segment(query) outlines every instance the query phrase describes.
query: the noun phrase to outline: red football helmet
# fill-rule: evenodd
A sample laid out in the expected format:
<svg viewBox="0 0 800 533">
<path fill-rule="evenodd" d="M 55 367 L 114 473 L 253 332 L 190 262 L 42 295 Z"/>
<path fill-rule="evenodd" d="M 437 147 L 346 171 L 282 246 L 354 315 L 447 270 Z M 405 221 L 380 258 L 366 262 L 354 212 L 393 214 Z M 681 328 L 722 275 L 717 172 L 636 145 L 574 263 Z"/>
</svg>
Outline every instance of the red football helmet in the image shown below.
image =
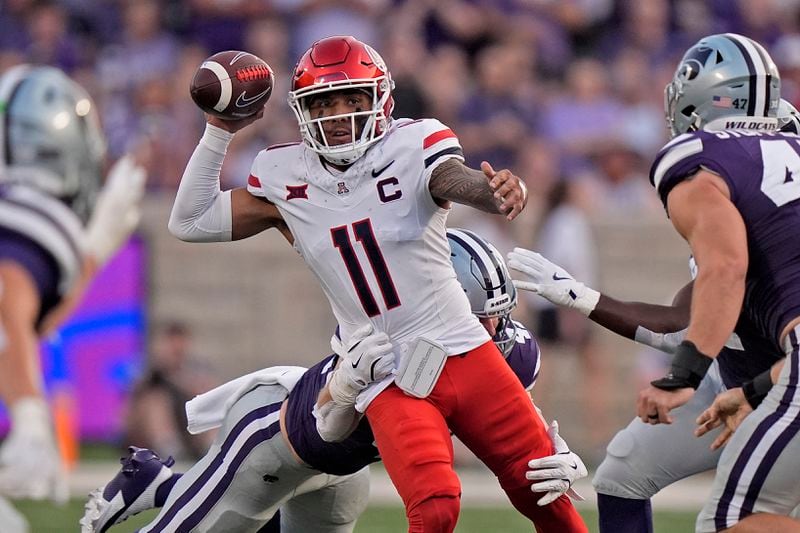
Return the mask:
<svg viewBox="0 0 800 533">
<path fill-rule="evenodd" d="M 394 84 L 383 60 L 373 48 L 351 36 L 333 36 L 315 42 L 301 58 L 295 68 L 288 100 L 297 118 L 303 139 L 310 148 L 332 163 L 340 165 L 349 165 L 363 155 L 369 146 L 381 139 L 387 130 L 394 103 L 391 94 Z M 322 118 L 312 118 L 307 105 L 310 96 L 351 88 L 362 89 L 372 96 L 372 109 Z M 352 131 L 351 142 L 341 145 L 330 145 L 321 126 L 322 121 L 349 118 Z M 357 123 L 364 123 L 361 135 L 356 139 Z"/>
</svg>

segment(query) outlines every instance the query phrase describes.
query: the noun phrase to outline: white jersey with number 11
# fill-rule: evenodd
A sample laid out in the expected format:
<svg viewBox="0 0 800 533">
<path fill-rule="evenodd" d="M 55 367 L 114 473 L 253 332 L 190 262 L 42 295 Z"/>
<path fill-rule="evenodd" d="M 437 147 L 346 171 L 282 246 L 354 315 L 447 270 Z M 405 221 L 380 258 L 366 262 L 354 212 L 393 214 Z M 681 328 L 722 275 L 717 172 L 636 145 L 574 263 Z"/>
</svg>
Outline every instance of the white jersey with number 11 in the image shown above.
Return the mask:
<svg viewBox="0 0 800 533">
<path fill-rule="evenodd" d="M 489 340 L 487 333 L 470 311 L 469 303 L 453 271 L 445 230 L 448 210 L 437 206 L 429 191 L 428 182 L 434 169 L 449 158 L 464 159 L 455 133 L 434 119 L 416 120 L 400 119 L 393 121 L 386 135 L 345 171 L 341 172 L 324 163 L 318 155 L 300 143 L 270 147 L 260 152 L 254 161 L 247 187 L 251 194 L 265 198 L 277 206 L 295 238 L 295 247 L 317 277 L 330 303 L 344 339 L 370 321 L 377 330 L 386 332 L 397 348 L 421 336 L 442 344 L 449 355 L 464 353 Z"/>
</svg>

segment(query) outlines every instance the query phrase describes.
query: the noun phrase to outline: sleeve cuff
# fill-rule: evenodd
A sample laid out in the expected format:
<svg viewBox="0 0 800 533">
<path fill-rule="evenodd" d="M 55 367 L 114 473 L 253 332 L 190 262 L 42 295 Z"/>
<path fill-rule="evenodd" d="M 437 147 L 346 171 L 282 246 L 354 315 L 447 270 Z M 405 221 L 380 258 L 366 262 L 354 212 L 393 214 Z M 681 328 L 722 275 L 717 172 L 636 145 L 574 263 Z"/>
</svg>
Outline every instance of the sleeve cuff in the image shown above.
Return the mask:
<svg viewBox="0 0 800 533">
<path fill-rule="evenodd" d="M 217 153 L 226 154 L 228 146 L 235 135 L 216 126 L 207 123 L 201 142 L 205 144 L 208 148 Z"/>
</svg>

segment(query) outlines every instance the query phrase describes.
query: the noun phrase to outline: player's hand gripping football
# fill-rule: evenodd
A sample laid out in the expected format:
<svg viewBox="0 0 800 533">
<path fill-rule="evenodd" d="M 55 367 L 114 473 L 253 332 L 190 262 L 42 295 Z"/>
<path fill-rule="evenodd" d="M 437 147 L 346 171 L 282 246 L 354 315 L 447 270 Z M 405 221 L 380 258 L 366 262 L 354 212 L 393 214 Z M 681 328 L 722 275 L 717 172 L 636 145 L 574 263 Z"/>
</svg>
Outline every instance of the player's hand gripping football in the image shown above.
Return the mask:
<svg viewBox="0 0 800 533">
<path fill-rule="evenodd" d="M 501 213 L 506 215 L 509 221 L 513 220 L 524 208 L 527 202 L 528 197 L 527 188 L 522 180 L 506 168 L 496 172 L 488 162 L 484 161 L 481 164 L 481 169 L 484 173 L 489 181 L 489 185 L 494 192 L 494 198 L 499 203 L 498 207 Z"/>
<path fill-rule="evenodd" d="M 126 155 L 118 160 L 111 168 L 102 189 L 99 194 L 93 211 L 87 226 L 87 236 L 86 240 L 88 253 L 93 256 L 98 265 L 103 265 L 127 239 L 137 225 L 141 217 L 141 203 L 144 193 L 147 174 L 145 168 L 137 163 L 131 155 Z"/>
<path fill-rule="evenodd" d="M 568 445 L 558 433 L 558 422 L 553 420 L 548 428 L 548 433 L 554 446 L 556 454 L 549 456 L 529 461 L 528 466 L 532 469 L 526 472 L 526 478 L 534 482 L 531 486 L 532 492 L 542 492 L 547 493 L 536 502 L 540 507 L 549 504 L 565 494 L 578 501 L 584 501 L 583 497 L 572 488 L 573 483 L 577 480 L 587 476 L 588 472 L 581 458 L 569 449 Z"/>
<path fill-rule="evenodd" d="M 515 286 L 519 289 L 534 292 L 557 305 L 578 310 L 588 316 L 594 309 L 599 299 L 600 293 L 573 278 L 565 269 L 551 262 L 540 254 L 517 246 L 507 257 L 508 267 L 526 275 L 527 279 L 523 280 L 514 280 Z"/>
<path fill-rule="evenodd" d="M 730 438 L 741 423 L 753 410 L 745 397 L 741 386 L 719 393 L 710 407 L 705 410 L 695 421 L 699 426 L 695 431 L 695 435 L 699 437 L 724 424 L 724 428 L 710 446 L 711 450 L 716 450 L 725 444 Z"/>
<path fill-rule="evenodd" d="M 355 331 L 351 337 L 345 341 L 341 340 L 335 335 L 331 338 L 331 346 L 333 350 L 342 360 L 333 375 L 329 384 L 329 389 L 332 399 L 337 403 L 341 405 L 353 404 L 358 394 L 373 382 L 380 381 L 393 373 L 395 368 L 395 358 L 389 338 L 384 332 L 375 332 L 372 325 L 367 325 Z"/>
<path fill-rule="evenodd" d="M 264 116 L 264 107 L 256 113 L 247 117 L 239 119 L 223 119 L 209 114 L 205 114 L 207 123 L 222 129 L 230 133 L 235 133 L 240 130 L 256 121 Z"/>
</svg>

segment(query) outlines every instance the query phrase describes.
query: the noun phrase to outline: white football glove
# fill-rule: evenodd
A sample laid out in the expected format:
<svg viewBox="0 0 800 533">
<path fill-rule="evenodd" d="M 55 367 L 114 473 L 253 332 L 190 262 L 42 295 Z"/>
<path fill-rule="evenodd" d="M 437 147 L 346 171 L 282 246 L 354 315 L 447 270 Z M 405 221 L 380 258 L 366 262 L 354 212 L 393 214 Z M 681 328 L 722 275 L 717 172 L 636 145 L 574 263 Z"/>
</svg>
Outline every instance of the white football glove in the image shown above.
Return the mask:
<svg viewBox="0 0 800 533">
<path fill-rule="evenodd" d="M 507 264 L 509 268 L 516 270 L 528 276 L 529 280 L 514 280 L 514 285 L 519 289 L 533 292 L 540 295 L 556 305 L 575 309 L 588 316 L 594 309 L 600 297 L 600 293 L 575 280 L 566 270 L 550 261 L 540 254 L 523 248 L 516 247 L 508 256 Z"/>
<path fill-rule="evenodd" d="M 545 492 L 546 494 L 536 502 L 540 506 L 544 506 L 554 501 L 564 494 L 578 501 L 584 501 L 583 497 L 572 488 L 572 484 L 577 480 L 587 476 L 588 472 L 581 458 L 575 453 L 570 451 L 568 445 L 558 433 L 559 424 L 555 420 L 548 426 L 548 433 L 554 445 L 556 454 L 554 455 L 529 461 L 528 466 L 532 469 L 526 472 L 526 478 L 534 482 L 531 486 L 532 492 Z"/>
<path fill-rule="evenodd" d="M 367 325 L 355 331 L 351 337 L 345 342 L 341 340 L 335 335 L 331 338 L 331 346 L 334 352 L 342 358 L 341 362 L 333 374 L 329 384 L 329 391 L 333 400 L 340 405 L 347 405 L 355 403 L 356 396 L 371 383 L 379 381 L 392 374 L 395 368 L 395 358 L 392 345 L 387 334 L 383 332 L 374 332 L 373 325 Z"/>
<path fill-rule="evenodd" d="M 145 168 L 137 164 L 131 155 L 125 155 L 113 165 L 99 194 L 93 211 L 87 226 L 86 234 L 87 252 L 94 257 L 99 266 L 105 264 L 128 238 L 135 228 L 141 216 L 141 203 L 144 193 L 147 174 Z"/>
</svg>

